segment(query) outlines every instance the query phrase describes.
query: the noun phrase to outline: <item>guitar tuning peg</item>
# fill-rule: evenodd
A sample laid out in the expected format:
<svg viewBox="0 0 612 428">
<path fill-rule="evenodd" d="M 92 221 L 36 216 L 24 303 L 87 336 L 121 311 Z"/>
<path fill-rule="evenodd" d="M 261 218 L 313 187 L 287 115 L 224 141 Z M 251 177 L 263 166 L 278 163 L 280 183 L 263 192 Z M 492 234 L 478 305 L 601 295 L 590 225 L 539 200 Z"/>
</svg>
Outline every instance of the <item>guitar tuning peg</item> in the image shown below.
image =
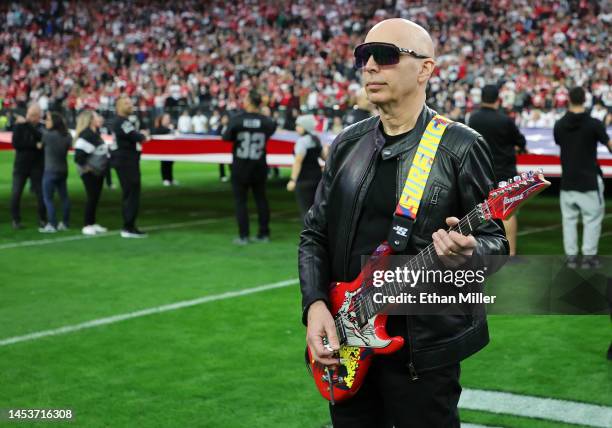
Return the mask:
<svg viewBox="0 0 612 428">
<path fill-rule="evenodd" d="M 511 177 L 509 180 L 508 178 L 507 184 L 512 184 L 513 183 L 513 179 Z"/>
<path fill-rule="evenodd" d="M 524 172 L 520 174 L 521 178 L 523 179 L 527 179 L 529 178 L 529 174 L 525 172 Z"/>
<path fill-rule="evenodd" d="M 518 176 L 518 175 L 514 177 L 513 180 L 515 182 L 519 181 L 521 180 L 521 176 Z"/>
<path fill-rule="evenodd" d="M 507 186 L 508 183 L 505 181 L 500 181 L 498 185 L 498 188 L 502 188 L 506 186 Z"/>
</svg>

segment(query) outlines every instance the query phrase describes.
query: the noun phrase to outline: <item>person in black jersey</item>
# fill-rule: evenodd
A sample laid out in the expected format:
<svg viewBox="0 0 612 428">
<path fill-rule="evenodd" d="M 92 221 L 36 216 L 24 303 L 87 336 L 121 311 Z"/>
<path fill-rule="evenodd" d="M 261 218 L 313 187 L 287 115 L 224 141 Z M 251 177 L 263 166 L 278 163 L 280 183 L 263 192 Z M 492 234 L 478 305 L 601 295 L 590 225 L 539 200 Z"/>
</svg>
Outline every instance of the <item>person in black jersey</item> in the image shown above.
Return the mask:
<svg viewBox="0 0 612 428">
<path fill-rule="evenodd" d="M 259 112 L 261 104 L 261 96 L 255 91 L 251 91 L 245 101 L 245 112 L 231 118 L 222 138 L 233 143 L 232 176 L 232 185 L 236 207 L 236 215 L 239 228 L 239 237 L 233 241 L 240 246 L 249 243 L 249 220 L 247 208 L 247 196 L 248 188 L 252 189 L 258 211 L 259 229 L 256 240 L 265 242 L 269 241 L 269 208 L 266 193 L 267 167 L 266 156 L 266 146 L 268 139 L 275 133 L 276 125 L 273 120 Z"/>
<path fill-rule="evenodd" d="M 319 139 L 314 133 L 316 122 L 314 115 L 304 115 L 297 118 L 296 123 L 296 130 L 300 136 L 296 141 L 294 149 L 295 157 L 291 173 L 291 178 L 287 185 L 287 191 L 295 191 L 301 217 L 303 219 L 307 211 L 312 205 L 314 201 L 315 192 L 322 175 L 322 171 L 319 162 L 319 158 L 326 159 L 327 147 L 323 148 Z"/>
<path fill-rule="evenodd" d="M 120 235 L 125 238 L 139 238 L 146 237 L 146 233 L 140 231 L 135 224 L 140 202 L 141 180 L 140 168 L 139 164 L 141 151 L 141 145 L 147 138 L 144 134 L 138 131 L 135 126 L 127 117 L 133 112 L 133 105 L 131 99 L 125 95 L 118 99 L 116 108 L 117 114 L 113 124 L 114 143 L 111 152 L 111 165 L 117 172 L 122 190 L 122 208 L 124 225 Z"/>
<path fill-rule="evenodd" d="M 526 140 L 512 119 L 498 111 L 499 105 L 499 91 L 495 85 L 486 85 L 482 91 L 482 99 L 481 108 L 470 116 L 468 125 L 482 135 L 490 147 L 493 157 L 495 177 L 498 182 L 517 176 L 516 153 L 526 153 Z M 510 247 L 510 256 L 516 256 L 517 238 L 517 215 L 513 214 L 503 222 Z"/>
</svg>

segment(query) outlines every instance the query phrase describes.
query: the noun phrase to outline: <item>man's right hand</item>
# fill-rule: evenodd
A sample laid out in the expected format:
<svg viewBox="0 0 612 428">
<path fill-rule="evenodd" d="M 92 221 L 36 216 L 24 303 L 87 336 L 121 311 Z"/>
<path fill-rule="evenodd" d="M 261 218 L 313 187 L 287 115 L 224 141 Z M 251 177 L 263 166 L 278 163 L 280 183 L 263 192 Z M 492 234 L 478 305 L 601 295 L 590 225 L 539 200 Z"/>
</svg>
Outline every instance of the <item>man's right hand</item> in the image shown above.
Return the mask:
<svg viewBox="0 0 612 428">
<path fill-rule="evenodd" d="M 339 350 L 339 343 L 333 317 L 324 302 L 320 300 L 311 304 L 308 311 L 307 320 L 307 343 L 310 349 L 312 356 L 316 362 L 328 366 L 335 366 L 339 364 L 339 359 L 334 357 L 335 353 Z M 322 339 L 326 337 L 331 350 L 325 347 Z"/>
</svg>

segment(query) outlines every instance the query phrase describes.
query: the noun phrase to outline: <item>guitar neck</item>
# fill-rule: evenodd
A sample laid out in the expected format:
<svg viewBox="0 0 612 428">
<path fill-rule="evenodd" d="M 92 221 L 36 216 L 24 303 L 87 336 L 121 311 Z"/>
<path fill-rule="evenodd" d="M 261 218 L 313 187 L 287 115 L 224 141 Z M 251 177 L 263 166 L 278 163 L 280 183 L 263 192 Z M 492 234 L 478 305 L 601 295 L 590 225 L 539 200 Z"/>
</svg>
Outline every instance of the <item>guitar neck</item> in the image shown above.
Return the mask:
<svg viewBox="0 0 612 428">
<path fill-rule="evenodd" d="M 520 176 L 513 177 L 505 181 L 500 182 L 498 188 L 493 189 L 489 192 L 488 197 L 483 203 L 479 204 L 450 229 L 466 236 L 491 219 L 498 219 L 503 220 L 509 218 L 520 205 L 550 186 L 550 182 L 544 179 L 542 170 L 523 172 Z M 370 284 L 362 284 L 364 290 L 359 294 L 357 303 L 352 307 L 361 324 L 366 322 L 386 308 L 388 304 L 383 301 L 379 304 L 374 301 L 373 296 L 379 289 Z M 420 269 L 427 269 L 435 266 L 438 259 L 433 242 L 414 257 L 405 265 L 400 267 L 414 272 Z M 386 285 L 385 294 L 389 296 L 399 296 L 412 285 L 406 282 L 391 282 Z M 361 272 L 368 282 L 372 280 L 371 276 L 380 264 L 377 257 L 372 257 Z"/>
</svg>

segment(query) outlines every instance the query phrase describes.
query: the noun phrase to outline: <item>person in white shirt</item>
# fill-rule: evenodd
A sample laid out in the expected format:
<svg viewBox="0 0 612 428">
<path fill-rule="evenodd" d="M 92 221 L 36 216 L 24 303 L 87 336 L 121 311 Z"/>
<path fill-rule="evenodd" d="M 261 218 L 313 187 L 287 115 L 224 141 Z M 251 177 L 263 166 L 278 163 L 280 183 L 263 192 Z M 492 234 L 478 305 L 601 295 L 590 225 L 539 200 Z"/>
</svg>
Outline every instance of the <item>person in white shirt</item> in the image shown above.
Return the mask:
<svg viewBox="0 0 612 428">
<path fill-rule="evenodd" d="M 38 103 L 42 112 L 47 112 L 49 109 L 49 99 L 47 95 L 45 94 L 43 94 L 39 97 L 38 102 Z"/>
<path fill-rule="evenodd" d="M 198 110 L 196 114 L 192 119 L 193 132 L 197 134 L 203 134 L 207 133 L 208 129 L 208 120 L 207 116 L 203 114 L 202 110 Z"/>
<path fill-rule="evenodd" d="M 192 133 L 193 132 L 192 125 L 192 119 L 190 115 L 188 110 L 184 110 L 180 117 L 179 116 L 177 128 L 179 132 L 179 133 L 184 134 Z"/>
<path fill-rule="evenodd" d="M 221 133 L 221 116 L 219 111 L 218 110 L 214 110 L 212 115 L 210 118 L 208 123 L 209 127 L 211 133 L 217 135 Z"/>
<path fill-rule="evenodd" d="M 482 92 L 481 88 L 477 86 L 475 86 L 469 90 L 469 96 L 473 105 L 480 105 Z"/>
<path fill-rule="evenodd" d="M 608 110 L 599 102 L 593 106 L 590 116 L 601 121 L 605 124 L 606 124 L 606 117 L 608 114 Z"/>
</svg>

